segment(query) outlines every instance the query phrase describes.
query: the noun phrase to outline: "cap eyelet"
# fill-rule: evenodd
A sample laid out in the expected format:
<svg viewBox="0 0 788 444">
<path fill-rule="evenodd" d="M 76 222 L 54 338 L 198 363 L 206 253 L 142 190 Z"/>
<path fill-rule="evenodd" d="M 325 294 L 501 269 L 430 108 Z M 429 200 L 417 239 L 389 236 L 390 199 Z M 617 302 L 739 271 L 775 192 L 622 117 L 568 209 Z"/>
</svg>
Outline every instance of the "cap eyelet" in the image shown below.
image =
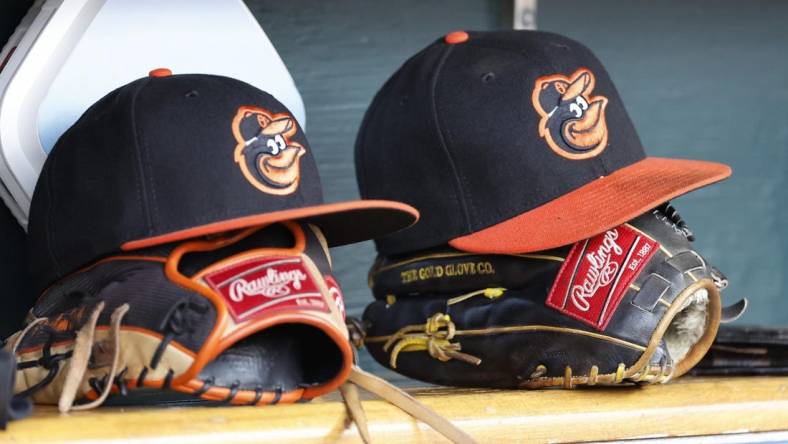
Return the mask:
<svg viewBox="0 0 788 444">
<path fill-rule="evenodd" d="M 493 72 L 489 72 L 485 74 L 484 74 L 481 79 L 483 83 L 489 83 L 495 80 L 495 75 Z"/>
<path fill-rule="evenodd" d="M 167 77 L 172 75 L 172 71 L 170 69 L 166 68 L 157 68 L 150 71 L 149 74 L 150 77 Z"/>
<path fill-rule="evenodd" d="M 190 90 L 192 91 L 188 91 L 185 95 L 185 97 L 190 98 L 200 97 L 199 96 L 199 92 L 195 90 Z"/>
<path fill-rule="evenodd" d="M 466 42 L 469 38 L 468 32 L 463 31 L 456 31 L 448 34 L 444 37 L 444 41 L 449 44 L 457 44 Z"/>
</svg>

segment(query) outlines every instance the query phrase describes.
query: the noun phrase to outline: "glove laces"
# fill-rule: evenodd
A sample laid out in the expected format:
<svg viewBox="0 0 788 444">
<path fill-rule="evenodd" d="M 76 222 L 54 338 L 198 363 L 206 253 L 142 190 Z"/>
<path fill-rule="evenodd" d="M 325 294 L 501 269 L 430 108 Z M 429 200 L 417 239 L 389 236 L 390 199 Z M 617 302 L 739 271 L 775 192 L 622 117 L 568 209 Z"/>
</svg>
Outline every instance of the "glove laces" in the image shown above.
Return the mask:
<svg viewBox="0 0 788 444">
<path fill-rule="evenodd" d="M 388 352 L 391 347 L 390 364 L 392 368 L 396 368 L 397 358 L 400 352 L 426 351 L 434 358 L 444 362 L 455 359 L 474 365 L 479 365 L 482 361 L 477 357 L 461 352 L 461 345 L 458 341 L 452 344 L 451 340 L 455 337 L 456 328 L 449 315 L 439 312 L 428 318 L 425 324 L 407 326 L 402 328 L 389 338 L 383 346 L 383 350 Z"/>
<path fill-rule="evenodd" d="M 368 444 L 372 442 L 367 425 L 366 417 L 358 395 L 357 386 L 362 388 L 388 402 L 428 425 L 448 439 L 455 443 L 462 444 L 470 444 L 477 443 L 474 439 L 437 413 L 394 385 L 380 378 L 362 370 L 358 366 L 353 366 L 348 381 L 339 387 L 348 413 L 355 424 L 364 443 Z"/>
<path fill-rule="evenodd" d="M 105 347 L 109 346 L 111 351 L 111 362 L 108 380 L 113 381 L 117 374 L 120 351 L 120 328 L 122 319 L 129 309 L 129 304 L 124 304 L 115 309 L 111 315 L 109 337 L 101 342 L 96 343 L 95 332 L 96 326 L 99 316 L 104 308 L 104 302 L 100 302 L 94 309 L 85 325 L 78 331 L 72 357 L 69 362 L 62 391 L 58 403 L 59 411 L 64 413 L 73 410 L 87 410 L 101 405 L 110 394 L 113 384 L 109 383 L 105 384 L 97 399 L 85 404 L 74 405 L 75 398 L 86 373 L 92 357 L 96 358 L 93 364 L 101 366 L 100 358 L 108 353 Z"/>
<path fill-rule="evenodd" d="M 353 365 L 347 382 L 339 388 L 345 404 L 348 415 L 355 424 L 364 443 L 368 444 L 372 442 L 367 427 L 366 417 L 359 398 L 357 387 L 360 387 L 386 401 L 412 416 L 428 425 L 448 439 L 456 443 L 468 444 L 476 442 L 473 438 L 459 429 L 432 409 L 424 405 L 401 389 L 386 381 L 361 369 L 357 365 Z M 346 321 L 351 341 L 358 349 L 362 347 L 366 336 L 365 325 L 358 319 L 349 316 Z M 435 318 L 435 329 L 445 321 Z"/>
<path fill-rule="evenodd" d="M 64 332 L 50 331 L 50 338 L 44 346 L 43 357 L 37 361 L 21 362 L 16 365 L 20 369 L 41 365 L 49 370 L 49 375 L 17 396 L 28 396 L 49 384 L 57 377 L 60 369 L 60 362 L 68 360 L 63 386 L 58 402 L 59 411 L 63 413 L 73 410 L 85 410 L 93 408 L 103 403 L 110 393 L 113 384 L 106 384 L 97 399 L 85 404 L 73 405 L 90 363 L 96 367 L 110 366 L 109 381 L 114 380 L 117 374 L 120 351 L 120 328 L 122 319 L 129 309 L 129 304 L 124 304 L 116 308 L 111 315 L 109 334 L 106 339 L 96 343 L 96 325 L 105 305 L 102 300 L 93 308 L 87 320 L 77 332 L 73 349 L 66 353 L 51 355 L 51 348 L 55 336 Z M 25 337 L 38 325 L 48 320 L 43 317 L 34 319 L 20 332 L 11 339 L 7 348 L 14 354 Z"/>
<path fill-rule="evenodd" d="M 395 370 L 397 366 L 397 358 L 401 352 L 427 351 L 430 356 L 443 362 L 455 359 L 473 365 L 480 365 L 482 360 L 475 356 L 461 352 L 461 344 L 457 342 L 451 342 L 456 333 L 456 328 L 449 315 L 438 312 L 426 320 L 425 324 L 407 326 L 400 329 L 385 342 L 383 350 L 387 352 L 391 349 L 390 356 L 390 365 Z M 483 296 L 489 299 L 497 299 L 503 296 L 507 289 L 499 287 L 492 287 L 470 292 L 447 300 L 447 307 L 467 300 L 477 296 Z"/>
</svg>

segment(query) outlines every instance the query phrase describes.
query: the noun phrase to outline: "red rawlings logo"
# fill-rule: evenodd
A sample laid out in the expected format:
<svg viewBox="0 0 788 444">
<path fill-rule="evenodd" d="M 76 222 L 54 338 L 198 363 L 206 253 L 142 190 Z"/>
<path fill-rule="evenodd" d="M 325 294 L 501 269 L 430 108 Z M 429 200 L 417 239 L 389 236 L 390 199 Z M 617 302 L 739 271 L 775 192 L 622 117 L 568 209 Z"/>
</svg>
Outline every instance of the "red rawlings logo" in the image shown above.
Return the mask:
<svg viewBox="0 0 788 444">
<path fill-rule="evenodd" d="M 240 262 L 206 275 L 204 279 L 212 289 L 222 295 L 234 320 L 238 322 L 270 312 L 287 309 L 329 311 L 324 298 L 300 258 L 296 257 L 270 257 L 256 258 Z"/>
<path fill-rule="evenodd" d="M 658 243 L 651 239 L 626 226 L 622 225 L 574 245 L 560 270 L 547 299 L 546 304 L 569 316 L 591 325 L 600 331 L 605 329 L 629 286 L 659 247 Z"/>
</svg>

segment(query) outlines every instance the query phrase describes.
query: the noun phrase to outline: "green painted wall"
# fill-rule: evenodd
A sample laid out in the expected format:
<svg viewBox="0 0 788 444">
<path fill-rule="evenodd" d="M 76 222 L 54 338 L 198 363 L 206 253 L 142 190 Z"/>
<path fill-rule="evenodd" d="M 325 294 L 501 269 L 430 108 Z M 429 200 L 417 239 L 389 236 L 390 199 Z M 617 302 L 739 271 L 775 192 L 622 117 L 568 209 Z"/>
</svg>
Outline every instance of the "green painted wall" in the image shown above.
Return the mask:
<svg viewBox="0 0 788 444">
<path fill-rule="evenodd" d="M 788 264 L 788 182 L 788 1 L 594 1 L 544 0 L 538 3 L 538 28 L 562 33 L 586 43 L 606 64 L 651 155 L 718 160 L 732 165 L 735 174 L 730 180 L 679 199 L 676 204 L 697 235 L 698 249 L 730 277 L 731 285 L 725 293 L 729 302 L 742 295 L 751 299 L 751 307 L 740 323 L 788 324 L 788 297 L 785 293 Z M 402 62 L 434 39 L 454 29 L 478 30 L 508 28 L 511 21 L 511 1 L 311 1 L 283 2 L 252 0 L 247 2 L 288 65 L 303 96 L 308 114 L 308 135 L 318 158 L 328 201 L 358 197 L 353 169 L 352 148 L 360 120 L 375 91 Z M 335 264 L 348 299 L 349 313 L 359 315 L 371 298 L 364 276 L 375 254 L 370 243 L 335 249 Z M 361 364 L 382 372 L 364 353 Z"/>
</svg>

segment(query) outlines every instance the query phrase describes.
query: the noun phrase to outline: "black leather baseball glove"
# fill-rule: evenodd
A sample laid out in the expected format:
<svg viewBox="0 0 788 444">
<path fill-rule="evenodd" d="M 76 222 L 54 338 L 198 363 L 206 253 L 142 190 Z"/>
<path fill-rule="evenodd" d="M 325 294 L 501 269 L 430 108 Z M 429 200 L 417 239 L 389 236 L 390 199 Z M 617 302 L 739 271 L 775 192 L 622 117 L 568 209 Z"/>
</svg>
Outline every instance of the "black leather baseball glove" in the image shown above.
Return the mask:
<svg viewBox="0 0 788 444">
<path fill-rule="evenodd" d="M 6 382 L 13 385 L 17 400 L 28 396 L 40 404 L 58 404 L 60 411 L 89 409 L 108 401 L 123 404 L 209 403 L 214 404 L 264 405 L 308 400 L 339 389 L 365 443 L 371 441 L 356 386 L 366 389 L 426 423 L 455 442 L 471 443 L 472 438 L 401 390 L 355 366 L 340 287 L 334 279 L 328 249 L 320 229 L 307 223 L 288 222 L 246 229 L 104 258 L 65 278 L 45 290 L 33 308 L 27 326 L 6 340 L 4 349 L 17 357 L 15 384 L 10 373 Z"/>
<path fill-rule="evenodd" d="M 366 331 L 365 345 L 379 362 L 407 376 L 441 385 L 506 388 L 528 388 L 645 382 L 661 384 L 685 373 L 703 357 L 714 339 L 720 320 L 737 317 L 745 308 L 746 300 L 721 310 L 720 291 L 726 284 L 725 278 L 692 247 L 692 234 L 672 207 L 668 204 L 594 237 L 563 248 L 529 254 L 507 255 L 482 255 L 463 252 L 446 247 L 403 256 L 378 258 L 370 273 L 370 284 L 377 300 L 366 309 L 363 318 Z"/>
</svg>

